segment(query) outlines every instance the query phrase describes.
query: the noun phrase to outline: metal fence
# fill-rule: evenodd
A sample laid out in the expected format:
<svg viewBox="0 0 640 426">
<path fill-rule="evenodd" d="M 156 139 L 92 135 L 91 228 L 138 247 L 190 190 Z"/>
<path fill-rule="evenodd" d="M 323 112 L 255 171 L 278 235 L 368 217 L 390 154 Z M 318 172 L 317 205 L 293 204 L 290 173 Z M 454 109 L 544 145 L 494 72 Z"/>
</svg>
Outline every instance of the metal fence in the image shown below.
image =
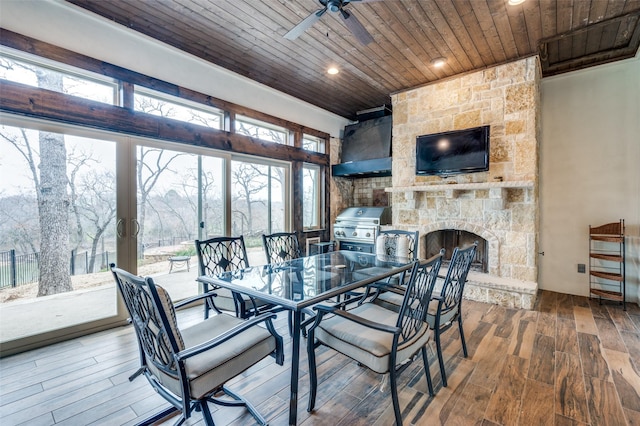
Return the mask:
<svg viewBox="0 0 640 426">
<path fill-rule="evenodd" d="M 0 289 L 8 287 L 14 287 L 25 284 L 37 282 L 39 278 L 39 253 L 16 255 L 15 250 L 0 252 Z M 70 271 L 71 275 L 79 275 L 98 272 L 105 270 L 108 266 L 110 261 L 116 261 L 115 252 L 106 252 L 97 253 L 92 263 L 92 257 L 89 252 L 76 253 L 72 251 L 70 263 Z"/>
</svg>

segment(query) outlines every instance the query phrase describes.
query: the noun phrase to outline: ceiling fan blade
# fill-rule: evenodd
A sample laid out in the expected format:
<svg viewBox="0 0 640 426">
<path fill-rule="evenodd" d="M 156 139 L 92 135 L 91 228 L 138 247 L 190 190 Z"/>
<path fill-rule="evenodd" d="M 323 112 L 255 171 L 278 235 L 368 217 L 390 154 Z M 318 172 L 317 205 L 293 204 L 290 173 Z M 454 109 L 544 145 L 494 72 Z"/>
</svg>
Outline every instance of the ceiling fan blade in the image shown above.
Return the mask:
<svg viewBox="0 0 640 426">
<path fill-rule="evenodd" d="M 315 24 L 327 10 L 326 6 L 322 9 L 320 9 L 306 17 L 304 20 L 299 23 L 284 35 L 284 38 L 291 40 L 295 40 L 297 38 L 309 28 Z"/>
<path fill-rule="evenodd" d="M 340 11 L 345 23 L 348 28 L 359 41 L 364 45 L 366 45 L 374 41 L 373 37 L 371 35 L 354 15 L 345 10 L 340 9 Z"/>
</svg>

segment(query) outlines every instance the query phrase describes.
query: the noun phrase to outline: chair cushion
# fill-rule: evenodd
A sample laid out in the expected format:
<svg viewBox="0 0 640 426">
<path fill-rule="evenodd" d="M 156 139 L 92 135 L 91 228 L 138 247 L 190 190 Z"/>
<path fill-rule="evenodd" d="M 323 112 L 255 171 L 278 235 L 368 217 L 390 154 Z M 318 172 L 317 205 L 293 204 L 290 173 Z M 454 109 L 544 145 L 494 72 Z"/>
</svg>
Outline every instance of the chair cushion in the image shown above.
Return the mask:
<svg viewBox="0 0 640 426">
<path fill-rule="evenodd" d="M 171 330 L 174 336 L 178 346 L 179 351 L 184 349 L 185 347 L 183 339 L 179 329 L 178 329 L 175 311 L 175 309 L 168 293 L 162 286 L 156 285 L 156 290 L 163 308 L 167 315 Z M 166 336 L 163 336 L 168 349 L 171 347 L 168 340 Z"/>
<path fill-rule="evenodd" d="M 382 374 L 390 371 L 390 355 L 392 348 L 393 334 L 372 329 L 338 316 L 334 316 L 323 319 L 315 332 L 316 338 L 325 345 L 365 365 L 372 370 Z M 351 313 L 371 321 L 392 326 L 396 325 L 398 317 L 397 313 L 371 303 L 366 303 L 348 311 Z M 399 364 L 410 357 L 417 351 L 428 343 L 429 339 L 428 327 L 426 323 L 422 330 L 411 341 L 399 346 L 395 363 Z"/>
<path fill-rule="evenodd" d="M 375 299 L 374 303 L 375 303 L 387 309 L 398 312 L 402 304 L 403 300 L 403 296 L 399 294 L 388 291 L 387 292 L 383 292 Z"/>
<path fill-rule="evenodd" d="M 435 318 L 437 314 L 438 304 L 438 300 L 432 299 L 429 304 L 427 316 L 426 320 L 429 324 L 429 327 L 433 329 L 435 326 Z M 447 324 L 456 318 L 456 317 L 459 310 L 457 306 L 456 308 L 446 312 L 442 313 L 440 319 L 440 325 L 441 327 Z"/>
<path fill-rule="evenodd" d="M 229 289 L 219 288 L 212 291 L 218 295 L 213 299 L 216 306 L 219 309 L 223 311 L 235 312 L 235 304 L 232 293 Z M 247 295 L 241 294 L 246 310 L 253 310 L 253 304 L 251 300 Z M 259 307 L 269 304 L 266 302 L 255 298 L 256 305 Z"/>
<path fill-rule="evenodd" d="M 276 347 L 275 338 L 264 328 L 260 326 L 254 326 L 216 347 L 194 356 L 185 361 L 186 374 L 189 379 L 192 398 L 197 399 L 201 398 L 250 367 L 274 351 Z M 244 320 L 225 314 L 218 314 L 204 321 L 182 330 L 182 336 L 187 349 L 211 339 L 244 322 Z M 156 368 L 150 366 L 163 385 L 178 395 L 182 394 L 179 380 L 161 372 Z"/>
</svg>

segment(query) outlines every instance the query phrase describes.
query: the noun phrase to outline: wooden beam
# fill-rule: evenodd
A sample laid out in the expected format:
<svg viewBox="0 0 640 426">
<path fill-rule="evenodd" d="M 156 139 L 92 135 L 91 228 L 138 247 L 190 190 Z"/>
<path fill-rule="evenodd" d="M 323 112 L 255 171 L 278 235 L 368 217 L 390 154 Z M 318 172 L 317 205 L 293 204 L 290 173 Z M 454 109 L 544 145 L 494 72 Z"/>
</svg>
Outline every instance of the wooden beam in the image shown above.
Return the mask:
<svg viewBox="0 0 640 426">
<path fill-rule="evenodd" d="M 147 137 L 236 153 L 246 154 L 287 161 L 299 161 L 325 166 L 329 166 L 329 155 L 309 152 L 296 147 L 273 143 L 225 131 L 205 127 L 185 122 L 155 116 L 120 107 L 8 81 L 0 80 L 0 111 L 15 114 L 131 135 Z"/>
</svg>

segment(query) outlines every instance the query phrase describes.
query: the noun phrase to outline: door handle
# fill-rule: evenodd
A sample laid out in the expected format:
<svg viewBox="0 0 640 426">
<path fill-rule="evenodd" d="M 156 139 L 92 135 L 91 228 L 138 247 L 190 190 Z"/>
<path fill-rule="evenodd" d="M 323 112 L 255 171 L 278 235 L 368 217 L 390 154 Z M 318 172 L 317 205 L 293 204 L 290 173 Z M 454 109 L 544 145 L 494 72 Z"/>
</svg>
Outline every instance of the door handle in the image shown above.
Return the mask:
<svg viewBox="0 0 640 426">
<path fill-rule="evenodd" d="M 137 237 L 139 233 L 140 229 L 140 226 L 138 221 L 136 220 L 138 219 L 132 219 L 132 225 L 135 230 L 132 235 L 132 237 Z"/>
<path fill-rule="evenodd" d="M 121 218 L 117 220 L 116 227 L 116 233 L 118 238 L 124 238 L 126 233 L 126 222 Z"/>
</svg>

